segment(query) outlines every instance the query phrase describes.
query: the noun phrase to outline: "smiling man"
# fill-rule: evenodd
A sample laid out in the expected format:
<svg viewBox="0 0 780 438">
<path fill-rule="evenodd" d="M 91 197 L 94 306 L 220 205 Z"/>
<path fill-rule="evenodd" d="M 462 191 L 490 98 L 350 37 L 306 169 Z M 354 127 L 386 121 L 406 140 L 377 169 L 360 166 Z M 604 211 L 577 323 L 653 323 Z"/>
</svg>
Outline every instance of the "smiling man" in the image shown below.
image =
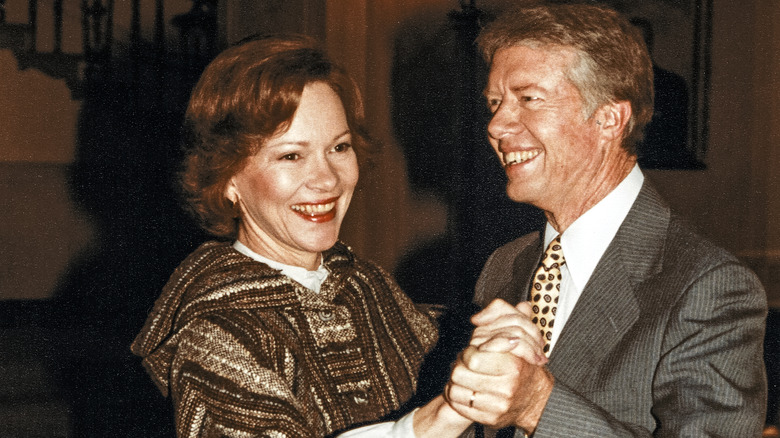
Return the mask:
<svg viewBox="0 0 780 438">
<path fill-rule="evenodd" d="M 504 14 L 484 30 L 478 41 L 491 70 L 484 93 L 493 116 L 487 129 L 491 145 L 503 163 L 508 178 L 507 193 L 514 200 L 542 208 L 548 221 L 544 231 L 519 238 L 496 251 L 486 263 L 476 289 L 475 301 L 486 308 L 472 319 L 477 326 L 471 344 L 455 365 L 447 392 L 449 404 L 461 415 L 496 428 L 509 426 L 509 437 L 532 433 L 534 437 L 760 437 L 766 408 L 766 385 L 762 355 L 766 298 L 757 277 L 732 256 L 691 231 L 670 210 L 636 164 L 635 144 L 651 117 L 653 104 L 652 65 L 642 38 L 629 22 L 612 10 L 594 5 L 554 5 L 518 9 Z M 518 358 L 497 362 L 479 345 L 496 334 L 511 335 L 517 342 L 515 353 L 541 343 L 550 361 L 539 366 Z"/>
</svg>

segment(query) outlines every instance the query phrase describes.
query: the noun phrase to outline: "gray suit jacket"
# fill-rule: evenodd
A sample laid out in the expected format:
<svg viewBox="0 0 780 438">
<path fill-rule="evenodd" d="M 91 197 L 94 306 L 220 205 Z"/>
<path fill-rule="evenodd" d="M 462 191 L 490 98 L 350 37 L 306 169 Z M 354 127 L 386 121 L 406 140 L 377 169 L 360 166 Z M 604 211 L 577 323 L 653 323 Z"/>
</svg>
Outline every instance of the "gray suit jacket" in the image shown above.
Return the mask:
<svg viewBox="0 0 780 438">
<path fill-rule="evenodd" d="M 674 217 L 657 192 L 646 181 L 635 203 L 599 263 L 563 329 L 547 364 L 556 382 L 535 433 L 534 438 L 561 437 L 760 437 L 766 408 L 766 382 L 762 350 L 767 305 L 764 290 L 755 275 L 725 251 L 699 237 Z M 475 302 L 482 307 L 498 296 L 514 304 L 526 299 L 532 273 L 542 255 L 542 243 L 538 232 L 517 239 L 494 252 L 486 263 L 476 287 Z"/>
</svg>

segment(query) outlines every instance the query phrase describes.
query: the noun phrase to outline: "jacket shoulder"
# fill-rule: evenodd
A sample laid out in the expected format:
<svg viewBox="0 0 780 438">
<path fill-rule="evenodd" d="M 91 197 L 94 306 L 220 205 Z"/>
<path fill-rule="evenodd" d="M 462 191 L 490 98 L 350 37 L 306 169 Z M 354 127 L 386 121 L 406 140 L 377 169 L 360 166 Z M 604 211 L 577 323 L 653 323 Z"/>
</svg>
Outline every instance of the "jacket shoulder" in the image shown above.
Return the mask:
<svg viewBox="0 0 780 438">
<path fill-rule="evenodd" d="M 537 231 L 522 236 L 501 246 L 492 253 L 485 265 L 485 268 L 500 269 L 502 268 L 510 270 L 514 261 L 519 254 L 530 247 L 539 245 L 541 237 L 541 233 Z"/>
<path fill-rule="evenodd" d="M 526 268 L 539 262 L 534 258 L 539 255 L 539 251 L 541 244 L 541 233 L 537 231 L 527 234 L 499 247 L 490 255 L 481 272 L 475 287 L 474 301 L 478 306 L 483 307 L 503 293 L 511 293 L 505 289 L 512 284 L 525 281 Z M 530 271 L 526 272 L 530 279 Z M 511 298 L 504 295 L 505 300 Z M 516 276 L 524 277 L 519 280 Z"/>
</svg>

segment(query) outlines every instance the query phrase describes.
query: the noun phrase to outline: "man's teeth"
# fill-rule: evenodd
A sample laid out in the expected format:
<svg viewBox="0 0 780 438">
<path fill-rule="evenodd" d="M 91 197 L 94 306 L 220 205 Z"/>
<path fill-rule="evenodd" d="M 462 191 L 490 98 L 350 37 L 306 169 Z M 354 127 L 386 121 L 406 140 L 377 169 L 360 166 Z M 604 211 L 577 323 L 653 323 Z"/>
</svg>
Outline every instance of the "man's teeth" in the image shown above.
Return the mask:
<svg viewBox="0 0 780 438">
<path fill-rule="evenodd" d="M 503 158 L 505 165 L 509 165 L 522 163 L 533 158 L 537 156 L 541 152 L 538 150 L 534 150 L 530 151 L 524 151 L 510 152 L 503 155 Z"/>
<path fill-rule="evenodd" d="M 302 204 L 294 205 L 291 207 L 293 210 L 303 214 L 312 216 L 319 215 L 323 214 L 328 212 L 334 208 L 336 203 L 334 202 L 323 204 Z"/>
</svg>

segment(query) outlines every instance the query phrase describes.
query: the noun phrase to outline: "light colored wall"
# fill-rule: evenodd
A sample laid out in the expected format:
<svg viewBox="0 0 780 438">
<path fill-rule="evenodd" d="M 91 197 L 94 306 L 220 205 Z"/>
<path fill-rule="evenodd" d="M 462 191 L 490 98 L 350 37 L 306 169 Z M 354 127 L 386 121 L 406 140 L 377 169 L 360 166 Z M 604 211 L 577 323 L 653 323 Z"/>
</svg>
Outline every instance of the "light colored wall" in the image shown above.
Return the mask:
<svg viewBox="0 0 780 438">
<path fill-rule="evenodd" d="M 70 168 L 76 156 L 79 113 L 82 106 L 81 101 L 73 99 L 64 80 L 54 79 L 35 69 L 20 70 L 16 59 L 10 49 L 0 49 L 0 164 L 0 287 L 0 299 L 49 299 L 71 264 L 94 244 L 94 228 L 87 217 L 73 203 L 68 183 Z M 63 6 L 63 28 L 62 51 L 66 53 L 80 53 L 82 46 L 80 2 L 66 1 Z M 38 51 L 51 51 L 54 46 L 53 21 L 53 0 L 38 0 Z M 119 1 L 116 5 L 115 31 L 117 38 L 126 41 L 130 32 L 131 2 Z M 7 22 L 12 23 L 27 23 L 27 1 L 6 2 Z M 191 5 L 190 0 L 167 0 L 165 13 L 168 18 L 187 11 Z M 141 23 L 154 23 L 154 7 L 142 10 Z M 143 38 L 152 40 L 152 28 L 142 27 Z M 175 29 L 168 27 L 168 40 L 175 41 Z"/>
<path fill-rule="evenodd" d="M 92 230 L 88 221 L 75 207 L 71 201 L 67 186 L 68 169 L 74 158 L 79 114 L 81 103 L 72 99 L 70 91 L 63 80 L 54 79 L 34 69 L 19 70 L 17 61 L 11 50 L 0 50 L 0 156 L 0 268 L 0 299 L 41 299 L 50 297 L 70 264 L 91 243 Z M 26 2 L 18 1 L 7 4 L 9 22 L 26 22 Z M 82 39 L 63 39 L 63 50 L 67 52 L 78 50 Z M 46 30 L 41 36 L 40 47 L 47 49 L 52 46 L 51 33 Z M 50 28 L 51 15 L 41 15 L 41 29 Z M 42 1 L 38 8 L 51 10 L 51 2 Z M 69 28 L 72 20 L 65 20 Z"/>
<path fill-rule="evenodd" d="M 0 139 L 0 162 L 40 162 L 65 164 L 73 162 L 80 102 L 71 99 L 70 91 L 64 81 L 51 78 L 36 70 L 31 69 L 19 71 L 16 59 L 10 50 L 0 50 L 0 94 Z"/>
<path fill-rule="evenodd" d="M 365 256 L 391 269 L 414 241 L 444 232 L 446 221 L 446 207 L 435 199 L 411 193 L 406 174 L 406 164 L 401 150 L 394 138 L 390 118 L 391 99 L 390 86 L 393 55 L 393 42 L 400 27 L 408 20 L 420 14 L 430 16 L 432 21 L 440 20 L 454 6 L 451 2 L 436 0 L 400 0 L 348 1 L 328 0 L 327 5 L 327 28 L 326 41 L 329 52 L 351 71 L 364 93 L 368 126 L 382 147 L 375 166 L 364 171 L 361 176 L 361 184 L 344 227 L 343 238 Z"/>
<path fill-rule="evenodd" d="M 763 279 L 771 301 L 780 306 L 780 290 L 777 285 L 780 275 L 780 196 L 778 190 L 778 173 L 780 169 L 780 82 L 778 78 L 780 67 L 780 3 L 772 1 L 737 3 L 726 0 L 715 0 L 713 20 L 712 71 L 710 110 L 710 136 L 705 171 L 651 171 L 648 175 L 676 210 L 693 222 L 703 234 L 750 262 Z"/>
<path fill-rule="evenodd" d="M 68 166 L 56 163 L 0 162 L 0 221 L 3 225 L 0 229 L 0 299 L 49 299 L 72 263 L 87 250 L 93 239 L 93 229 L 89 219 L 74 207 L 67 188 Z"/>
</svg>

